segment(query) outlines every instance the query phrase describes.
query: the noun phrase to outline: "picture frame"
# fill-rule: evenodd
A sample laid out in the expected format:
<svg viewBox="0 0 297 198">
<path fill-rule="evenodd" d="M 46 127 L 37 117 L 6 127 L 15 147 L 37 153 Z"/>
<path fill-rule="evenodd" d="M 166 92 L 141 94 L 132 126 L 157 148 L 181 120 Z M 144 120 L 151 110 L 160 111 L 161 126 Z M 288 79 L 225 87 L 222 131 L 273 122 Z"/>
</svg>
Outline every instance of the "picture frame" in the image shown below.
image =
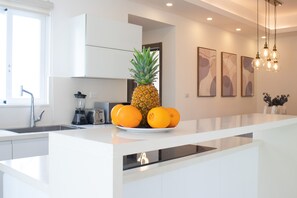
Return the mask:
<svg viewBox="0 0 297 198">
<path fill-rule="evenodd" d="M 253 97 L 254 95 L 254 69 L 252 65 L 253 57 L 241 56 L 241 96 L 244 97 Z"/>
<path fill-rule="evenodd" d="M 216 61 L 217 63 L 216 54 L 216 50 L 202 47 L 198 47 L 197 50 L 197 96 L 200 97 L 215 97 L 216 95 L 216 78 L 217 80 L 216 71 Z"/>
<path fill-rule="evenodd" d="M 221 96 L 224 97 L 233 97 L 237 96 L 237 55 L 232 53 L 225 52 L 221 52 Z"/>
</svg>

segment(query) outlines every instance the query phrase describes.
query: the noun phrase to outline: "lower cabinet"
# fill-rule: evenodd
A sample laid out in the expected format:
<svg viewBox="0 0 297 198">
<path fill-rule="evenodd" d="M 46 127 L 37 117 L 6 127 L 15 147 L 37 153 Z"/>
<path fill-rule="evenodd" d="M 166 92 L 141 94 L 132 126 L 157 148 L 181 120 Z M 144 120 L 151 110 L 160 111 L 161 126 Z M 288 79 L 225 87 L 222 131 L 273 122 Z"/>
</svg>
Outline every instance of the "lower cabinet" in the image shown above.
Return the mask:
<svg viewBox="0 0 297 198">
<path fill-rule="evenodd" d="M 12 157 L 13 159 L 20 158 L 36 156 L 47 155 L 48 153 L 48 138 L 36 138 L 32 139 L 14 140 L 12 142 Z"/>
<path fill-rule="evenodd" d="M 19 158 L 30 157 L 37 156 L 48 155 L 48 137 L 44 137 L 46 138 L 38 138 L 24 139 L 16 140 L 0 141 L 0 161 L 3 160 L 7 160 Z"/>
<path fill-rule="evenodd" d="M 48 193 L 34 187 L 27 183 L 20 180 L 19 179 L 12 176 L 4 173 L 3 176 L 3 196 L 0 195 L 0 198 L 49 198 L 49 197 Z"/>
<path fill-rule="evenodd" d="M 183 197 L 188 198 L 250 198 L 257 198 L 258 184 L 258 147 L 254 147 L 248 149 L 215 157 L 214 158 L 199 162 L 194 162 L 190 165 L 172 170 L 168 169 L 168 171 L 163 173 L 146 177 L 142 179 L 138 179 L 124 183 L 124 198 L 136 198 L 140 197 L 145 198 L 150 198 L 154 197 L 159 198 L 179 198 Z"/>
<path fill-rule="evenodd" d="M 12 159 L 12 142 L 10 141 L 1 141 L 0 144 L 0 161 L 3 160 L 7 160 Z"/>
</svg>

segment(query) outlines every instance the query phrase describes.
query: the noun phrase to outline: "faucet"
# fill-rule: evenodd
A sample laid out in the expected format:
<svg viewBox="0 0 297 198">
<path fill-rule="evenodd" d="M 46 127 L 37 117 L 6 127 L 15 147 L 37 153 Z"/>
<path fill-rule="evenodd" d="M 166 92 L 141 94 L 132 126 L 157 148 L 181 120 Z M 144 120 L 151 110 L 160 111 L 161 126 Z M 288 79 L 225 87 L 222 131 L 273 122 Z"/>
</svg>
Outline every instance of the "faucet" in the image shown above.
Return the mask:
<svg viewBox="0 0 297 198">
<path fill-rule="evenodd" d="M 40 115 L 39 115 L 37 119 L 35 119 L 34 103 L 34 97 L 32 93 L 24 89 L 23 90 L 23 86 L 21 86 L 21 95 L 22 97 L 24 92 L 30 95 L 31 97 L 31 101 L 30 116 L 30 127 L 34 127 L 36 126 L 36 122 L 40 121 L 42 118 L 43 114 L 45 111 L 43 110 Z"/>
</svg>

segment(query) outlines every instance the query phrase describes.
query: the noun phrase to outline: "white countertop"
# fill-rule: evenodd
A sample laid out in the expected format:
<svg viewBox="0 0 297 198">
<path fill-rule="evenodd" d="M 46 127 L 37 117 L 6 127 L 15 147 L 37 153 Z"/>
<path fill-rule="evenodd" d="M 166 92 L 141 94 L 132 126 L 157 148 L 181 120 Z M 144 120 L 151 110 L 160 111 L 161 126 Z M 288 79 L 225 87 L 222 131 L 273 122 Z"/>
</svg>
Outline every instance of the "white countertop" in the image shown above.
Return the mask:
<svg viewBox="0 0 297 198">
<path fill-rule="evenodd" d="M 29 133 L 17 133 L 4 130 L 0 130 L 0 141 L 8 141 L 15 140 L 26 139 L 37 138 L 41 138 L 48 137 L 48 132 Z"/>
<path fill-rule="evenodd" d="M 1 171 L 17 178 L 24 182 L 28 183 L 37 188 L 45 192 L 48 192 L 49 188 L 48 183 L 49 185 L 49 163 L 48 156 L 36 156 L 38 157 L 33 157 L 16 159 L 4 161 L 0 161 L 0 171 Z"/>
<path fill-rule="evenodd" d="M 213 118 L 187 121 L 183 121 L 174 129 L 167 132 L 140 132 L 142 133 L 134 132 L 127 132 L 110 125 L 104 127 L 93 129 L 88 129 L 64 132 L 59 132 L 60 135 L 65 135 L 77 139 L 109 145 L 114 147 L 114 152 L 120 155 L 124 155 L 171 147 L 187 144 L 192 144 L 228 137 L 259 131 L 291 124 L 297 122 L 297 116 L 265 114 L 247 114 L 243 115 L 228 116 Z"/>
<path fill-rule="evenodd" d="M 96 149 L 101 148 L 99 151 L 105 155 L 111 155 L 107 152 L 114 152 L 111 154 L 119 156 L 177 146 L 188 144 L 204 143 L 208 141 L 250 133 L 297 123 L 297 117 L 294 116 L 282 115 L 248 114 L 250 115 L 239 115 L 197 120 L 185 121 L 180 122 L 177 128 L 167 132 L 147 132 L 141 133 L 129 132 L 119 129 L 112 125 L 103 125 L 99 127 L 77 130 L 69 130 L 50 133 L 49 137 L 64 137 L 68 139 L 70 144 L 75 145 L 76 151 L 86 150 L 92 153 L 99 153 Z M 46 155 L 41 157 L 36 157 L 19 159 L 4 161 L 0 162 L 0 170 L 25 181 L 45 191 L 48 190 L 49 177 L 48 170 L 49 159 Z M 63 148 L 67 146 L 64 141 L 61 141 Z M 230 145 L 222 142 L 219 145 Z M 233 145 L 234 138 L 230 141 Z M 57 153 L 61 152 L 58 148 Z"/>
<path fill-rule="evenodd" d="M 49 166 L 50 156 L 37 156 L 35 157 L 24 158 L 2 161 L 0 161 L 0 171 L 8 174 L 45 192 L 49 193 Z M 248 144 L 253 143 L 251 138 L 239 137 L 231 137 L 229 138 L 225 138 L 220 140 L 204 142 L 198 145 L 202 146 L 215 147 L 216 149 L 205 154 L 207 155 L 217 153 L 218 151 L 222 151 L 233 148 L 242 146 Z M 150 167 L 155 168 L 156 164 L 144 167 L 133 169 L 126 171 L 128 178 L 131 179 L 130 177 L 145 169 L 146 170 L 150 170 Z M 203 154 L 198 154 L 191 156 L 183 157 L 187 159 L 199 156 L 205 156 L 204 152 Z M 181 161 L 181 159 L 176 159 L 175 161 Z M 216 154 L 214 157 L 218 156 Z M 166 162 L 167 164 L 170 162 Z"/>
<path fill-rule="evenodd" d="M 9 131 L 4 129 L 0 129 L 0 141 L 6 141 L 13 140 L 24 139 L 39 138 L 48 137 L 48 134 L 52 132 L 61 132 L 63 131 L 49 131 L 41 132 L 23 133 L 18 133 Z M 106 125 L 74 125 L 85 129 L 94 129 L 104 127 L 106 127 Z M 63 132 L 66 132 L 70 131 L 72 130 L 67 130 Z M 22 128 L 24 127 L 20 127 L 18 128 Z M 79 129 L 74 129 L 77 130 Z M 67 125 L 66 123 L 65 125 Z"/>
</svg>

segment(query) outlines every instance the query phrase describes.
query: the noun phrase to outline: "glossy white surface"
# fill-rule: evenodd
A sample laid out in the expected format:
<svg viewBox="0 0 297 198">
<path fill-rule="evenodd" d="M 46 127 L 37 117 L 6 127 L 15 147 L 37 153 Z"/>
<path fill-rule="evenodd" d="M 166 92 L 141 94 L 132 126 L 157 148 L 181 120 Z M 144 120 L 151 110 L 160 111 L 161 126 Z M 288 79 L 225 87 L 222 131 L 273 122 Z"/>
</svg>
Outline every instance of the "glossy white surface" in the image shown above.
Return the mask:
<svg viewBox="0 0 297 198">
<path fill-rule="evenodd" d="M 133 57 L 133 49 L 141 49 L 142 31 L 142 27 L 137 25 L 104 19 L 88 14 L 84 14 L 75 17 L 72 19 L 71 38 L 73 46 L 71 48 L 73 71 L 72 76 L 77 77 L 104 78 L 126 79 L 131 78 L 129 72 L 128 68 L 130 68 L 130 61 Z M 117 33 L 121 31 L 121 35 Z"/>
<path fill-rule="evenodd" d="M 180 159 L 171 164 L 165 163 L 157 168 L 152 168 L 145 171 L 140 171 L 136 174 L 124 174 L 129 176 L 124 177 L 124 187 L 123 198 L 136 198 L 140 197 L 145 198 L 157 197 L 168 198 L 179 198 L 183 197 L 188 198 L 196 198 L 200 197 L 215 198 L 257 198 L 257 192 L 258 152 L 258 148 L 257 144 L 252 146 L 244 146 L 239 149 L 233 149 L 233 152 L 226 151 L 206 155 L 194 158 L 190 158 Z"/>
<path fill-rule="evenodd" d="M 117 154 L 122 155 L 140 152 L 181 145 L 202 142 L 249 133 L 272 128 L 279 127 L 297 122 L 297 116 L 281 115 L 247 114 L 245 115 L 241 115 L 229 116 L 205 119 L 186 121 L 182 121 L 174 130 L 161 133 L 136 133 L 124 131 L 113 126 L 109 125 L 102 128 L 92 129 L 84 130 L 64 132 L 60 132 L 59 134 L 81 139 L 97 142 L 113 146 Z"/>
<path fill-rule="evenodd" d="M 0 129 L 0 141 L 11 140 L 27 139 L 36 138 L 48 137 L 48 134 L 55 131 L 38 132 L 28 133 L 17 133 L 5 130 L 6 129 Z M 83 128 L 84 129 L 92 128 L 93 129 L 100 128 L 104 128 L 109 125 L 80 125 L 79 127 Z M 66 130 L 69 131 L 71 130 Z M 20 128 L 22 128 L 21 126 Z M 77 128 L 76 130 L 78 130 Z M 57 132 L 56 130 L 55 132 Z"/>
<path fill-rule="evenodd" d="M 22 181 L 22 180 L 19 179 L 8 174 L 4 174 L 3 179 L 3 184 L 4 182 L 3 189 L 3 198 L 49 198 L 49 193 L 41 190 L 32 185 Z"/>
<path fill-rule="evenodd" d="M 4 130 L 0 130 L 0 137 L 5 136 L 11 136 L 16 134 L 13 132 L 8 131 Z"/>
<path fill-rule="evenodd" d="M 37 188 L 38 188 L 43 191 L 48 192 L 49 175 L 48 174 L 49 161 L 47 156 L 37 156 L 39 157 L 34 157 L 17 159 L 4 161 L 0 161 L 0 171 L 13 176 Z"/>
<path fill-rule="evenodd" d="M 48 178 L 49 179 L 51 192 L 58 198 L 73 197 L 81 197 L 82 193 L 90 198 L 103 196 L 116 198 L 121 197 L 121 193 L 123 188 L 123 160 L 122 156 L 128 154 L 187 144 L 198 143 L 254 132 L 270 131 L 270 129 L 274 129 L 281 130 L 281 127 L 289 126 L 297 123 L 296 116 L 280 115 L 248 114 L 250 115 L 240 115 L 198 120 L 186 121 L 181 122 L 177 128 L 172 131 L 161 133 L 134 133 L 123 131 L 111 125 L 105 125 L 101 127 L 50 133 L 50 162 L 49 172 L 50 178 L 46 175 L 42 175 L 39 171 L 46 173 L 47 165 L 47 158 L 42 159 L 46 162 L 39 164 L 40 168 L 33 168 L 29 161 L 26 162 L 21 159 L 18 161 L 13 160 L 0 163 L 0 169 L 5 172 L 26 181 L 27 180 L 42 189 L 47 189 Z M 12 165 L 23 162 L 27 163 L 28 169 L 22 169 L 16 165 Z M 74 188 L 66 192 L 63 186 L 66 183 Z M 159 170 L 162 172 L 167 172 L 169 166 L 165 166 Z M 39 158 L 35 158 L 35 165 L 40 162 L 37 162 Z M 100 185 L 101 189 L 91 187 Z M 178 166 L 171 162 L 172 166 L 176 168 Z M 226 144 L 220 141 L 220 145 Z M 30 172 L 33 169 L 38 172 Z M 97 174 L 99 177 L 92 177 Z M 232 142 L 237 140 L 233 138 Z"/>
</svg>

